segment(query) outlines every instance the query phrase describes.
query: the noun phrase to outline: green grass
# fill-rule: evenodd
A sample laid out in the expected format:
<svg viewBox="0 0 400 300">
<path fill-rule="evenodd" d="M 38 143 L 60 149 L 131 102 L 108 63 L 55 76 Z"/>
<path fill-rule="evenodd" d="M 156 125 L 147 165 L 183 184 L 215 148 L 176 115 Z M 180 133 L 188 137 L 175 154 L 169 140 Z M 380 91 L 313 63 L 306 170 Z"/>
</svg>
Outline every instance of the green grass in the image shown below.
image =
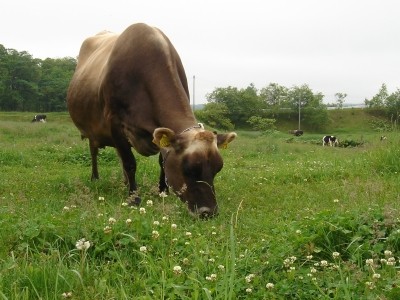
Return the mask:
<svg viewBox="0 0 400 300">
<path fill-rule="evenodd" d="M 118 158 L 112 148 L 100 151 L 99 165 L 100 181 L 90 182 L 90 158 L 87 141 L 82 141 L 66 113 L 48 114 L 48 123 L 30 123 L 31 115 L 22 113 L 0 113 L 0 299 L 203 299 L 398 299 L 400 294 L 398 273 L 400 250 L 399 196 L 400 144 L 397 132 L 387 133 L 388 140 L 381 142 L 378 133 L 343 129 L 338 138 L 362 140 L 364 146 L 353 148 L 321 147 L 321 134 L 306 134 L 295 138 L 285 133 L 266 135 L 254 132 L 238 132 L 238 137 L 223 153 L 224 167 L 215 180 L 220 216 L 204 221 L 190 218 L 184 204 L 172 195 L 161 199 L 157 193 L 158 168 L 157 157 L 146 158 L 138 156 L 138 183 L 143 202 L 142 211 L 124 206 L 127 195 Z M 86 250 L 77 250 L 76 243 L 84 237 L 92 245 Z"/>
</svg>

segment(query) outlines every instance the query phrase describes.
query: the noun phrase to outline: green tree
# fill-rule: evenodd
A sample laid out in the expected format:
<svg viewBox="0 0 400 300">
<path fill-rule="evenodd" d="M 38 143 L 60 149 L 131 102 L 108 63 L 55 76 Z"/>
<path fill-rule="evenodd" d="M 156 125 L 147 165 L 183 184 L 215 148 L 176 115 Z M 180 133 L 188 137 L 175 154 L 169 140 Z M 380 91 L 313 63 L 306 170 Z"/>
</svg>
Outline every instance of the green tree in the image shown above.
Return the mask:
<svg viewBox="0 0 400 300">
<path fill-rule="evenodd" d="M 383 108 L 387 98 L 389 96 L 386 84 L 383 83 L 379 91 L 371 100 L 365 99 L 365 105 L 369 108 L 379 108 L 377 109 Z"/>
<path fill-rule="evenodd" d="M 210 126 L 214 128 L 228 131 L 233 129 L 234 127 L 230 120 L 228 116 L 228 107 L 223 103 L 219 103 L 211 102 L 206 104 L 202 110 L 196 110 L 195 112 L 196 118 Z"/>
<path fill-rule="evenodd" d="M 288 93 L 288 100 L 292 109 L 297 112 L 300 108 L 301 124 L 305 125 L 310 128 L 316 130 L 323 129 L 327 125 L 328 121 L 327 107 L 323 102 L 324 95 L 321 93 L 315 93 L 308 87 L 309 86 L 305 84 L 301 86 L 295 86 L 290 89 Z"/>
<path fill-rule="evenodd" d="M 391 94 L 385 99 L 385 103 L 389 116 L 393 122 L 399 123 L 400 115 L 400 89 L 397 89 L 396 92 L 395 92 Z"/>
<path fill-rule="evenodd" d="M 287 88 L 276 83 L 270 83 L 269 85 L 261 89 L 260 94 L 260 98 L 263 103 L 265 103 L 267 109 L 277 110 L 281 108 L 286 106 L 288 102 L 288 88 Z"/>
<path fill-rule="evenodd" d="M 336 108 L 339 109 L 343 109 L 343 104 L 345 101 L 345 97 L 346 99 L 347 95 L 346 93 L 335 93 L 336 103 Z"/>
<path fill-rule="evenodd" d="M 228 110 L 228 117 L 232 123 L 236 126 L 245 126 L 247 121 L 251 116 L 259 114 L 263 106 L 259 96 L 258 97 L 258 92 L 254 85 L 250 84 L 247 88 L 241 89 L 240 90 L 235 87 L 230 86 L 226 88 L 217 88 L 211 93 L 207 95 L 208 102 L 212 103 L 221 103 L 225 104 Z"/>
<path fill-rule="evenodd" d="M 53 59 L 49 58 L 41 62 L 42 75 L 39 82 L 40 98 L 36 108 L 37 111 L 62 111 L 66 110 L 66 95 L 70 80 L 76 67 L 76 60 L 72 58 Z"/>
<path fill-rule="evenodd" d="M 249 118 L 247 122 L 251 125 L 254 130 L 263 131 L 273 130 L 276 128 L 275 125 L 276 120 L 275 119 L 263 118 L 259 116 L 253 116 Z"/>
<path fill-rule="evenodd" d="M 2 82 L 0 89 L 0 109 L 5 110 L 18 111 L 28 111 L 32 109 L 32 103 L 34 103 L 39 96 L 37 83 L 40 77 L 40 71 L 39 64 L 40 60 L 33 59 L 31 55 L 25 51 L 19 52 L 13 49 L 6 49 L 1 44 L 0 51 L 0 78 Z"/>
</svg>

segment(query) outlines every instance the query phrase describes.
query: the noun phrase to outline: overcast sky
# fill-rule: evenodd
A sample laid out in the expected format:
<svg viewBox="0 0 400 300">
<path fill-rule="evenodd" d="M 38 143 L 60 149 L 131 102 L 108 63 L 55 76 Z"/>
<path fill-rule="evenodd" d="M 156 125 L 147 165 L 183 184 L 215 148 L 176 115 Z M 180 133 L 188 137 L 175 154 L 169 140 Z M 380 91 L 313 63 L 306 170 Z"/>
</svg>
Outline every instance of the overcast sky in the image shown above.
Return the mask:
<svg viewBox="0 0 400 300">
<path fill-rule="evenodd" d="M 143 22 L 161 29 L 171 40 L 181 57 L 187 74 L 191 95 L 193 91 L 193 76 L 195 76 L 195 103 L 204 103 L 206 94 L 218 87 L 232 86 L 245 89 L 252 82 L 259 89 L 273 82 L 288 87 L 306 84 L 315 92 L 320 92 L 325 95 L 324 102 L 333 102 L 335 92 L 347 93 L 346 103 L 363 103 L 365 98 L 369 99 L 379 91 L 382 83 L 386 84 L 390 94 L 400 87 L 400 1 L 396 0 L 287 0 L 265 1 L 207 0 L 142 0 L 95 0 L 11 0 L 0 3 L 0 44 L 6 47 L 28 52 L 35 58 L 77 57 L 81 43 L 87 37 L 104 30 L 121 32 L 132 23 Z"/>
</svg>

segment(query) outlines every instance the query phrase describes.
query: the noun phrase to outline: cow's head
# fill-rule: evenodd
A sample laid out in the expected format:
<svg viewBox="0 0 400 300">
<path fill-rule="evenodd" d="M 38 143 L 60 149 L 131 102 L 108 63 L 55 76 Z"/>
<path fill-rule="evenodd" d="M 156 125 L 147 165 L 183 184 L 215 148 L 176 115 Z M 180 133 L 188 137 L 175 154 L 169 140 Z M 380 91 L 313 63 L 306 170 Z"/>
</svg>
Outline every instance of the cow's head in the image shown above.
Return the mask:
<svg viewBox="0 0 400 300">
<path fill-rule="evenodd" d="M 236 137 L 236 133 L 220 134 L 205 130 L 200 126 L 196 126 L 177 134 L 169 128 L 157 128 L 154 132 L 154 143 L 160 146 L 163 157 L 163 165 L 167 183 L 180 198 L 183 202 L 187 203 L 189 211 L 192 215 L 203 217 L 207 217 L 215 215 L 218 211 L 213 181 L 215 176 L 223 168 L 223 161 L 218 148 L 224 148 Z"/>
</svg>

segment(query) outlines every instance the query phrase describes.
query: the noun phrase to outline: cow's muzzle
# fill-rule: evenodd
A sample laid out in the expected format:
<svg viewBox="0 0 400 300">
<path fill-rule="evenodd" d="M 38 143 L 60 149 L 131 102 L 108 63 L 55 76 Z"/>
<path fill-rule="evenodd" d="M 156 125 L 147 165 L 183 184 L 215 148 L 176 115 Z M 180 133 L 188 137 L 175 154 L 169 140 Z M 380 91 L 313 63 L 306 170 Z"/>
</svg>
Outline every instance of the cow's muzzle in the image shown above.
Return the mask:
<svg viewBox="0 0 400 300">
<path fill-rule="evenodd" d="M 218 206 L 215 206 L 214 209 L 212 209 L 208 207 L 203 206 L 203 207 L 198 208 L 193 211 L 189 210 L 190 215 L 197 218 L 204 219 L 208 219 L 216 216 L 217 214 L 218 216 Z"/>
</svg>

